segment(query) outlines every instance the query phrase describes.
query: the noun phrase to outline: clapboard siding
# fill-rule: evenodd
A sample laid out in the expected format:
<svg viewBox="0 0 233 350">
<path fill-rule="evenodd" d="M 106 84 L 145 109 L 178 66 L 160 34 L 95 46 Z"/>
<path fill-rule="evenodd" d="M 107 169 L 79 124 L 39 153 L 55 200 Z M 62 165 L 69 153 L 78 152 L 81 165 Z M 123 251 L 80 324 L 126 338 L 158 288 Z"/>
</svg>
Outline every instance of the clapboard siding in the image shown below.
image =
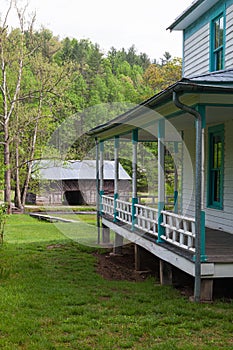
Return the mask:
<svg viewBox="0 0 233 350">
<path fill-rule="evenodd" d="M 226 37 L 225 56 L 225 67 L 226 69 L 231 68 L 233 67 L 233 5 L 229 7 L 228 6 L 226 13 Z"/>
<path fill-rule="evenodd" d="M 184 152 L 183 167 L 183 171 L 182 194 L 182 204 L 183 214 L 189 216 L 194 216 L 195 210 L 195 204 L 194 200 L 195 192 L 195 176 L 194 172 L 195 166 L 195 129 L 188 129 L 184 131 L 184 142 L 188 152 Z M 190 160 L 191 158 L 192 167 L 190 167 Z"/>
<path fill-rule="evenodd" d="M 210 22 L 205 24 L 191 35 L 187 38 L 185 38 L 184 43 L 183 66 L 183 76 L 188 77 L 208 73 L 210 66 Z M 229 5 L 226 10 L 226 19 L 225 54 L 225 69 L 233 68 L 233 5 Z"/>
<path fill-rule="evenodd" d="M 209 70 L 209 26 L 205 25 L 191 36 L 185 40 L 184 45 L 184 66 L 183 68 L 184 76 L 188 77 L 197 74 L 206 74 Z"/>
<path fill-rule="evenodd" d="M 233 121 L 229 121 L 224 124 L 225 128 L 224 164 L 224 179 L 223 210 L 212 209 L 207 207 L 207 191 L 208 179 L 207 181 L 208 173 L 208 127 L 205 132 L 205 172 L 204 189 L 205 187 L 204 196 L 204 209 L 206 213 L 206 226 L 215 229 L 220 229 L 233 234 L 233 157 Z M 195 181 L 193 171 L 193 169 L 187 168 L 188 164 L 188 156 L 184 154 L 183 165 L 182 202 L 183 214 L 190 216 L 195 216 Z M 195 166 L 195 129 L 188 129 L 184 131 L 184 141 L 192 161 L 193 167 Z M 209 128 L 212 125 L 208 125 Z"/>
<path fill-rule="evenodd" d="M 219 210 L 207 208 L 205 208 L 206 214 L 206 225 L 212 228 L 221 229 L 229 233 L 233 233 L 233 180 L 232 176 L 233 170 L 233 141 L 232 137 L 233 129 L 233 121 L 225 122 L 225 136 L 224 159 L 224 177 L 223 210 Z M 207 169 L 207 163 L 206 166 Z"/>
</svg>

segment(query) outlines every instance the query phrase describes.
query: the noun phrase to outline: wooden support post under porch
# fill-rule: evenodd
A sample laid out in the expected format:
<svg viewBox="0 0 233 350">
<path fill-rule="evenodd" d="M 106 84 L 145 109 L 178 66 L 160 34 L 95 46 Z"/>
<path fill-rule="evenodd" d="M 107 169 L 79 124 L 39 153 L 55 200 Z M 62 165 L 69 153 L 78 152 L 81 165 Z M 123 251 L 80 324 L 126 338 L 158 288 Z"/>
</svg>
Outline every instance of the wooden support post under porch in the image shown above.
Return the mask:
<svg viewBox="0 0 233 350">
<path fill-rule="evenodd" d="M 113 249 L 113 253 L 118 255 L 122 255 L 123 240 L 123 236 L 120 235 L 116 233 L 115 232 L 115 236 Z"/>
<path fill-rule="evenodd" d="M 138 271 L 148 272 L 153 273 L 157 277 L 159 273 L 159 259 L 144 248 L 136 244 L 134 244 L 134 254 L 135 270 Z"/>
<path fill-rule="evenodd" d="M 174 269 L 171 264 L 162 260 L 160 260 L 160 284 L 163 285 L 173 285 L 173 279 L 175 275 Z M 211 302 L 213 299 L 213 279 L 201 279 L 200 302 Z M 194 301 L 194 297 L 191 297 L 190 300 Z"/>
<path fill-rule="evenodd" d="M 107 225 L 102 224 L 102 245 L 106 246 L 110 245 L 110 231 L 109 227 L 105 226 Z"/>
</svg>

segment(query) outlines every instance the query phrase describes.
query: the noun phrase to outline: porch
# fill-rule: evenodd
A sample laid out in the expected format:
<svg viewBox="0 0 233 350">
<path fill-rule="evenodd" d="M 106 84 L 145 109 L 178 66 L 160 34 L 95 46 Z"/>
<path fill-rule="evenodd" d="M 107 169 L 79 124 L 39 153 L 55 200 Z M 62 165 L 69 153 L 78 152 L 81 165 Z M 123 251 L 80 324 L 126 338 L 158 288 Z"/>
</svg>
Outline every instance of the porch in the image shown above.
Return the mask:
<svg viewBox="0 0 233 350">
<path fill-rule="evenodd" d="M 96 145 L 97 192 L 99 196 L 97 211 L 105 230 L 109 229 L 116 233 L 118 243 L 124 238 L 149 251 L 163 263 L 174 266 L 195 278 L 194 295 L 196 301 L 200 301 L 200 287 L 208 281 L 210 294 L 211 294 L 211 282 L 216 278 L 233 278 L 233 261 L 232 200 L 233 196 L 232 183 L 232 131 L 233 127 L 232 114 L 232 85 L 215 85 L 215 76 L 210 75 L 199 81 L 184 79 L 148 100 L 110 121 L 91 130 L 88 134 L 95 137 Z M 143 155 L 148 143 L 150 144 L 150 159 L 145 173 L 149 183 L 147 194 L 157 197 L 151 205 L 146 201 L 139 203 L 138 178 L 141 157 L 140 150 Z M 103 172 L 104 152 L 110 154 L 109 142 L 112 142 L 111 158 L 115 163 L 114 196 L 105 196 L 103 185 Z M 119 193 L 119 159 L 131 160 L 132 187 L 127 198 L 122 198 Z M 166 195 L 174 197 L 172 205 L 166 205 Z"/>
<path fill-rule="evenodd" d="M 171 277 L 167 277 L 167 271 L 172 271 L 173 266 L 195 278 L 195 241 L 196 237 L 195 228 L 195 219 L 164 210 L 161 213 L 162 216 L 160 225 L 164 228 L 163 233 L 159 238 L 158 221 L 158 209 L 139 204 L 135 204 L 108 196 L 102 195 L 102 221 L 104 234 L 102 238 L 105 244 L 108 240 L 111 229 L 116 235 L 114 244 L 117 250 L 117 245 L 122 245 L 124 239 L 134 243 L 136 248 L 141 247 L 148 251 L 160 260 L 160 279 L 164 282 L 171 284 Z M 205 241 L 202 239 L 202 253 L 205 252 L 205 255 L 201 254 L 201 300 L 212 300 L 213 284 L 214 279 L 225 278 L 233 278 L 233 254 L 232 250 L 233 240 L 233 235 L 223 231 L 205 228 Z M 108 233 L 106 236 L 106 229 Z"/>
<path fill-rule="evenodd" d="M 134 233 L 143 238 L 161 245 L 192 261 L 195 261 L 195 218 L 183 216 L 169 211 L 161 211 L 162 216 L 161 225 L 165 229 L 159 240 L 158 225 L 158 209 L 140 204 L 136 204 L 118 199 L 114 201 L 114 197 L 102 195 L 102 216 L 104 220 L 111 222 L 129 231 Z M 232 249 L 233 243 L 233 235 L 226 232 L 205 227 L 205 242 L 202 240 L 202 249 L 205 255 L 202 255 L 202 263 L 233 263 L 233 253 Z M 132 213 L 134 212 L 133 205 L 135 208 L 134 220 Z M 232 276 L 233 278 L 233 269 Z"/>
</svg>

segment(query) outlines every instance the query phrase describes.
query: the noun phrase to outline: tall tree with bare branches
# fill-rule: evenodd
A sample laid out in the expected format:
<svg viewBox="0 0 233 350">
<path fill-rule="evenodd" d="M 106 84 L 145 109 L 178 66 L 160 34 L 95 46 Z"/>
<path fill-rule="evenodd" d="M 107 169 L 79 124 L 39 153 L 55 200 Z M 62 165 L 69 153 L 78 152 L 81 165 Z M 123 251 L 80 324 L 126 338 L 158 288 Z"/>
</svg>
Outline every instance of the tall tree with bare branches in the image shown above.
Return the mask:
<svg viewBox="0 0 233 350">
<path fill-rule="evenodd" d="M 17 5 L 17 1 L 11 0 L 5 15 L 3 18 L 0 30 L 0 64 L 1 68 L 0 73 L 0 91 L 1 95 L 0 114 L 0 122 L 3 133 L 4 163 L 4 178 L 5 184 L 4 199 L 8 206 L 8 213 L 11 213 L 11 170 L 10 147 L 11 141 L 9 125 L 15 110 L 16 105 L 19 97 L 20 92 L 25 59 L 25 15 L 26 7 L 20 10 Z M 19 28 L 10 31 L 8 27 L 8 18 L 10 13 L 13 9 L 16 11 L 19 23 Z"/>
</svg>

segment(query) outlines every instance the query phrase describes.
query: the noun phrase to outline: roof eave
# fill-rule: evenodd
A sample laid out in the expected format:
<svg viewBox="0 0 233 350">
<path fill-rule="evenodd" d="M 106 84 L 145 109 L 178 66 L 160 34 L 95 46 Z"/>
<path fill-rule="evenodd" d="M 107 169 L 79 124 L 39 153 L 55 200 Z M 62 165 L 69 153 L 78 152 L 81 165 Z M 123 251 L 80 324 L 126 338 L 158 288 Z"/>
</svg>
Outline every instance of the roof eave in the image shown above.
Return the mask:
<svg viewBox="0 0 233 350">
<path fill-rule="evenodd" d="M 220 0 L 197 0 L 194 2 L 179 16 L 177 18 L 167 29 L 171 31 L 174 30 L 184 30 L 187 28 L 197 20 L 212 7 Z"/>
<path fill-rule="evenodd" d="M 166 29 L 171 31 L 174 30 L 179 30 L 178 25 L 179 24 L 188 16 L 204 1 L 206 0 L 198 0 L 193 3 L 185 10 L 184 11 L 181 15 L 176 18 L 175 21 Z"/>
<path fill-rule="evenodd" d="M 191 82 L 187 79 L 182 79 L 166 89 L 150 98 L 150 99 L 146 100 L 139 105 L 132 109 L 117 117 L 113 120 L 106 123 L 98 126 L 95 128 L 90 130 L 87 134 L 92 137 L 96 137 L 100 134 L 116 127 L 128 120 L 137 113 L 142 109 L 146 107 L 152 109 L 153 109 L 162 104 L 171 101 L 172 99 L 173 92 L 182 93 L 180 94 L 191 93 L 201 93 L 206 92 L 217 93 L 222 92 L 229 93 L 233 93 L 233 87 L 224 85 L 222 87 L 217 84 L 210 84 L 195 82 Z"/>
</svg>

